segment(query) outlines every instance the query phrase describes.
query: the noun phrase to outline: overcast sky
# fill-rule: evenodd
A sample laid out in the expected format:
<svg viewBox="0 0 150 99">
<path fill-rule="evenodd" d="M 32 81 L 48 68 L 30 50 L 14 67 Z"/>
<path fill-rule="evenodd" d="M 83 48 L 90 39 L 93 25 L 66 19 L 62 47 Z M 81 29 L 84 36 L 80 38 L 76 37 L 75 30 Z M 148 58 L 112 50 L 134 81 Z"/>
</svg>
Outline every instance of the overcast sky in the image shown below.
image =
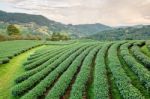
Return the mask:
<svg viewBox="0 0 150 99">
<path fill-rule="evenodd" d="M 53 20 L 67 24 L 80 24 L 101 23 L 112 26 L 126 25 L 145 24 L 150 24 L 150 0 L 0 0 L 0 10 L 3 10 L 9 12 L 20 12 L 34 14 L 39 14 L 43 15 L 52 20 Z"/>
</svg>

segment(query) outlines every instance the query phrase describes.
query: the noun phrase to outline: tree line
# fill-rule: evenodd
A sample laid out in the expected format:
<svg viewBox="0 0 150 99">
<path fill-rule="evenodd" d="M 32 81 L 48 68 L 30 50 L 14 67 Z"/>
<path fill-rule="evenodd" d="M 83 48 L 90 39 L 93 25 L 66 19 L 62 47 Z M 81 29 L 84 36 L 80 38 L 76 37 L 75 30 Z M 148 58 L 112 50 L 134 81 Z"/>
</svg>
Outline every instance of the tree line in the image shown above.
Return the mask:
<svg viewBox="0 0 150 99">
<path fill-rule="evenodd" d="M 0 41 L 7 40 L 23 40 L 21 39 L 26 40 L 48 40 L 55 41 L 66 40 L 70 40 L 71 39 L 69 35 L 67 34 L 63 34 L 58 32 L 54 32 L 50 35 L 44 35 L 46 36 L 40 35 L 34 35 L 32 34 L 22 35 L 19 29 L 19 27 L 18 29 L 15 25 L 11 24 L 7 26 L 7 31 L 6 29 L 7 33 L 7 36 L 5 35 L 0 34 Z"/>
</svg>

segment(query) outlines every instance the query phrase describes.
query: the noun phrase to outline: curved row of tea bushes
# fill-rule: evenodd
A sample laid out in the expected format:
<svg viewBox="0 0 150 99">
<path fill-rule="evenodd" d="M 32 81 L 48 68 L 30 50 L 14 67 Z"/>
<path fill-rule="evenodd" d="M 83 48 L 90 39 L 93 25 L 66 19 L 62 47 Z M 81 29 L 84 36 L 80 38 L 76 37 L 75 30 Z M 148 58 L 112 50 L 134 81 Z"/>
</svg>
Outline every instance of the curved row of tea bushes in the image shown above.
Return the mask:
<svg viewBox="0 0 150 99">
<path fill-rule="evenodd" d="M 56 50 L 56 48 L 53 48 L 48 50 L 47 47 L 46 48 L 44 48 L 40 50 L 40 49 L 35 52 L 28 57 L 27 60 L 30 60 L 35 59 L 48 53 L 52 51 Z M 52 48 L 50 47 L 48 47 L 48 48 Z"/>
<path fill-rule="evenodd" d="M 20 76 L 16 78 L 15 82 L 18 83 L 19 83 L 27 79 L 31 76 L 37 73 L 51 64 L 56 60 L 60 58 L 61 58 L 61 56 L 69 51 L 69 48 L 68 50 L 61 52 L 58 54 L 59 53 L 54 54 L 54 57 L 45 62 L 37 67 L 31 70 L 25 72 Z"/>
<path fill-rule="evenodd" d="M 66 41 L 46 41 L 45 44 L 48 45 L 69 45 L 74 44 L 78 41 L 76 40 L 70 40 Z"/>
<path fill-rule="evenodd" d="M 105 61 L 105 57 L 108 49 L 111 45 L 112 44 L 105 44 L 107 45 L 103 46 L 101 50 L 100 49 L 96 57 L 95 65 L 94 80 L 94 99 L 102 99 L 100 98 L 105 99 L 109 99 L 109 86 L 107 77 L 107 73 Z"/>
<path fill-rule="evenodd" d="M 31 55 L 29 56 L 27 60 L 23 65 L 27 65 L 32 63 L 40 59 L 41 58 L 45 57 L 45 56 L 53 53 L 60 50 L 61 49 L 56 48 L 58 49 L 54 48 L 56 49 L 48 49 L 50 50 L 44 53 L 40 54 L 38 54 L 38 55 L 34 53 L 34 54 L 33 53 L 31 57 Z M 46 49 L 44 49 L 40 51 L 44 52 L 42 51 Z M 34 55 L 34 57 L 33 56 Z"/>
<path fill-rule="evenodd" d="M 70 99 L 82 99 L 83 97 L 83 93 L 86 89 L 86 84 L 89 78 L 90 73 L 91 69 L 91 67 L 94 57 L 97 52 L 101 47 L 102 46 L 98 46 L 96 47 L 91 51 L 90 52 L 88 55 L 85 59 L 80 70 L 74 83 L 72 87 L 72 89 L 70 95 Z M 46 98 L 49 99 L 51 98 Z"/>
<path fill-rule="evenodd" d="M 140 81 L 144 84 L 147 89 L 148 91 L 150 87 L 150 73 L 144 66 L 137 62 L 135 58 L 131 55 L 128 48 L 133 45 L 129 43 L 126 44 L 122 45 L 120 48 L 120 53 L 121 51 L 120 55 L 122 56 L 126 63 L 138 77 Z"/>
<path fill-rule="evenodd" d="M 39 59 L 39 57 L 46 57 L 44 56 L 53 52 L 60 51 L 60 48 L 62 50 L 66 48 L 69 48 L 69 46 L 67 47 L 55 47 L 57 48 L 53 47 L 49 46 L 51 47 L 47 47 L 43 49 L 39 50 L 38 49 L 38 54 L 37 51 L 33 54 L 29 56 L 27 60 L 29 61 L 27 62 Z"/>
<path fill-rule="evenodd" d="M 49 59 L 53 57 L 57 54 L 59 54 L 59 53 L 64 51 L 68 49 L 69 48 L 64 48 L 64 49 L 47 54 L 49 55 L 45 54 L 43 57 L 39 57 L 38 60 L 35 61 L 30 64 L 26 65 L 24 65 L 25 70 L 31 70 L 35 68 L 49 60 Z"/>
<path fill-rule="evenodd" d="M 143 63 L 144 66 L 150 69 L 150 58 L 140 51 L 140 48 L 137 46 L 135 45 L 131 47 L 131 51 L 135 58 L 137 59 L 142 63 Z"/>
<path fill-rule="evenodd" d="M 44 55 L 37 58 L 35 59 L 37 60 L 32 59 L 34 60 L 27 61 L 25 64 L 27 65 L 24 65 L 25 69 L 26 70 L 30 70 L 35 68 L 47 61 L 51 58 L 55 56 L 56 54 L 60 54 L 59 53 L 64 51 L 68 49 L 69 48 L 61 48 L 61 49 L 54 51 L 48 53 Z"/>
<path fill-rule="evenodd" d="M 61 46 L 47 46 L 45 45 L 43 49 L 40 49 L 36 51 L 28 57 L 28 58 L 32 57 L 30 58 L 38 57 L 47 53 L 49 53 L 49 51 L 58 50 L 56 49 L 63 47 Z"/>
<path fill-rule="evenodd" d="M 131 80 L 126 74 L 123 68 L 122 67 L 120 62 L 118 56 L 117 52 L 119 47 L 122 43 L 115 43 L 115 44 L 111 46 L 108 52 L 108 59 L 109 65 L 108 65 L 112 73 L 112 75 L 114 79 L 116 85 L 121 95 L 124 99 L 145 99 L 143 95 L 141 94 L 139 90 L 132 85 Z"/>
<path fill-rule="evenodd" d="M 55 82 L 56 87 L 56 89 L 54 85 L 54 88 L 53 86 L 51 90 L 57 90 L 56 94 L 55 92 L 54 91 L 53 96 L 55 93 L 55 95 L 57 94 L 61 94 L 60 91 L 64 91 L 65 90 L 64 88 L 67 83 L 68 86 L 67 82 L 72 81 L 68 79 L 71 77 L 71 79 L 73 74 L 71 73 L 75 73 L 72 71 L 76 71 L 78 66 L 80 66 L 81 63 L 84 58 L 91 48 L 90 46 L 89 48 L 88 48 L 84 50 L 82 51 L 84 52 L 78 52 L 80 53 L 71 64 L 72 65 L 68 65 L 68 61 L 70 61 L 70 60 L 69 58 L 67 62 L 66 60 L 66 64 L 64 61 L 64 64 L 59 64 L 61 65 L 52 72 L 43 80 L 34 88 L 31 90 L 20 99 L 37 99 L 37 97 L 43 95 L 47 87 L 51 86 L 58 77 L 59 75 L 60 77 L 56 83 Z M 69 72 L 69 74 L 67 75 L 64 74 L 67 72 Z M 72 55 L 72 58 L 74 58 L 74 55 Z M 63 74 L 61 77 L 60 75 L 63 73 Z M 53 99 L 57 99 L 55 98 L 57 97 L 53 98 Z M 67 71 L 64 70 L 68 69 L 67 70 Z M 74 69 L 69 69 L 72 68 Z M 60 90 L 58 89 L 61 88 Z M 59 84 L 61 85 L 58 85 Z"/>
<path fill-rule="evenodd" d="M 33 87 L 39 82 L 43 79 L 56 68 L 61 64 L 68 63 L 68 64 L 74 60 L 73 56 L 76 57 L 79 53 L 80 55 L 79 51 L 80 52 L 86 48 L 88 46 L 80 46 L 76 47 L 72 49 L 62 56 L 52 64 L 51 64 L 45 68 L 43 69 L 39 72 L 34 75 L 33 75 L 26 80 L 14 86 L 12 90 L 12 94 L 15 96 L 19 96 L 21 95 Z"/>
</svg>

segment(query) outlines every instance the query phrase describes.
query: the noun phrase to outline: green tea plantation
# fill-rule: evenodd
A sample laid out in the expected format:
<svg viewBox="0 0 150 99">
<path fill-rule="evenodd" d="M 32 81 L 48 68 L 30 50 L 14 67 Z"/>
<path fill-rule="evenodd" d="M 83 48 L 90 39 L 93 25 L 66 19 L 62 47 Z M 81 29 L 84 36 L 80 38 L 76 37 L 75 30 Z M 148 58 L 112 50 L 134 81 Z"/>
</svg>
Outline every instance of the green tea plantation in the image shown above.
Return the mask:
<svg viewBox="0 0 150 99">
<path fill-rule="evenodd" d="M 119 41 L 107 42 L 91 41 L 73 40 L 64 42 L 62 41 L 53 42 L 31 41 L 9 41 L 0 43 L 0 58 L 1 62 L 0 69 L 0 99 L 150 99 L 150 41 L 137 40 L 129 41 Z"/>
</svg>

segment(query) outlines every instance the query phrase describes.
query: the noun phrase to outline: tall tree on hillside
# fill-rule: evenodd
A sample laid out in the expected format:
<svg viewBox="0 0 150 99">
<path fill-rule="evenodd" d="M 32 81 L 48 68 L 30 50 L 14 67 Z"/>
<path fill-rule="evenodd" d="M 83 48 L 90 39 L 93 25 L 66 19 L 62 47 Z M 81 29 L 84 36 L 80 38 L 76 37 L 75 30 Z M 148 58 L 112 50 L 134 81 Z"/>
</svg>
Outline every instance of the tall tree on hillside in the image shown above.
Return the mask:
<svg viewBox="0 0 150 99">
<path fill-rule="evenodd" d="M 20 33 L 19 29 L 15 26 L 11 24 L 12 25 L 8 25 L 7 30 L 8 35 L 20 35 Z"/>
<path fill-rule="evenodd" d="M 54 32 L 52 35 L 51 39 L 52 41 L 56 41 L 60 40 L 60 33 L 58 33 Z"/>
</svg>

